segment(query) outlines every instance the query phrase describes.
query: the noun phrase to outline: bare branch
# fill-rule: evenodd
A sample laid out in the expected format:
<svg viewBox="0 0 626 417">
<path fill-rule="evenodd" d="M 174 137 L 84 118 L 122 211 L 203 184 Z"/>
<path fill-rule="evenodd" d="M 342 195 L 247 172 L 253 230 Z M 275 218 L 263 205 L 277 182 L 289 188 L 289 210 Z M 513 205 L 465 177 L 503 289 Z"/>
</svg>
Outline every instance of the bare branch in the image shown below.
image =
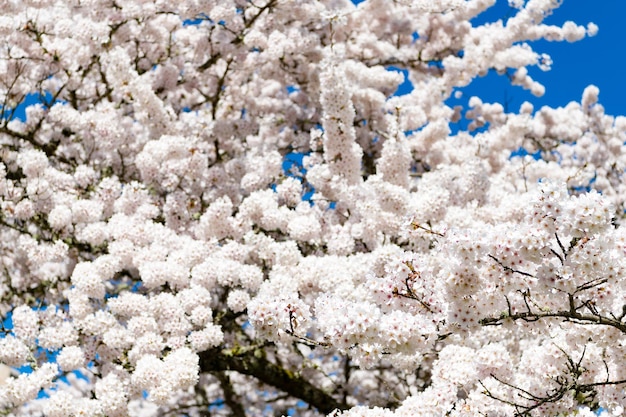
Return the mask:
<svg viewBox="0 0 626 417">
<path fill-rule="evenodd" d="M 534 275 L 531 274 L 526 272 L 514 269 L 511 267 L 505 265 L 498 259 L 494 256 L 490 254 L 488 256 L 492 259 L 506 271 L 508 272 L 515 273 L 534 278 Z"/>
</svg>

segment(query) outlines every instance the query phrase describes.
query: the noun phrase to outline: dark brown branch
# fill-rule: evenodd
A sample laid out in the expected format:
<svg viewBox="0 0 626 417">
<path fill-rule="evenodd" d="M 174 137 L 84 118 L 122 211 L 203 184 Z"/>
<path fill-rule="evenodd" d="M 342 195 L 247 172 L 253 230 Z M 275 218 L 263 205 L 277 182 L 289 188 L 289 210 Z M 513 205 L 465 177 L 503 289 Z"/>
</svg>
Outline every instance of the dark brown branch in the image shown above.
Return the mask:
<svg viewBox="0 0 626 417">
<path fill-rule="evenodd" d="M 285 330 L 285 332 L 296 339 L 298 343 L 300 343 L 312 348 L 317 347 L 330 347 L 330 344 L 324 342 L 320 342 L 304 336 L 296 334 L 295 329 L 297 326 L 297 321 L 293 311 L 291 309 L 289 312 L 290 324 L 290 328 Z"/>
<path fill-rule="evenodd" d="M 445 237 L 445 235 L 439 232 L 433 230 L 431 224 L 430 226 L 430 222 L 427 222 L 429 228 L 427 228 L 418 223 L 414 221 L 414 222 L 410 223 L 414 231 L 415 230 L 419 229 L 427 232 L 441 237 Z"/>
<path fill-rule="evenodd" d="M 272 7 L 276 4 L 276 0 L 271 0 L 264 6 L 260 7 L 258 12 L 247 21 L 246 20 L 244 31 L 250 28 L 254 23 L 264 12 Z M 212 55 L 208 60 L 198 67 L 198 69 L 200 72 L 204 71 L 214 65 L 221 56 L 220 52 Z M 238 44 L 242 42 L 244 38 L 245 34 L 243 32 L 233 40 L 232 44 Z"/>
<path fill-rule="evenodd" d="M 533 394 L 528 391 L 501 380 L 492 374 L 491 377 L 500 383 L 518 391 L 518 395 L 522 398 L 535 403 L 530 405 L 525 405 L 502 399 L 495 396 L 485 389 L 485 394 L 491 398 L 508 404 L 516 408 L 515 416 L 522 416 L 529 415 L 530 412 L 548 403 L 553 403 L 561 400 L 572 387 L 566 380 L 559 380 L 558 382 L 560 386 L 551 393 L 547 393 L 546 397 L 540 397 Z"/>
<path fill-rule="evenodd" d="M 550 248 L 550 250 L 559 260 L 562 266 L 564 265 L 564 261 L 563 257 L 558 254 L 553 248 Z"/>
<path fill-rule="evenodd" d="M 212 54 L 210 58 L 199 67 L 198 68 L 199 71 L 204 71 L 212 66 L 217 62 L 220 57 L 221 59 L 221 53 L 217 53 L 213 55 Z"/>
<path fill-rule="evenodd" d="M 560 248 L 563 254 L 563 259 L 561 256 L 557 255 L 560 260 L 562 265 L 563 265 L 563 260 L 567 258 L 568 252 L 569 251 L 566 251 L 557 233 L 555 231 L 555 237 Z"/>
<path fill-rule="evenodd" d="M 596 287 L 605 283 L 608 282 L 608 278 L 599 278 L 592 280 L 580 285 L 576 289 L 576 293 L 580 292 Z"/>
<path fill-rule="evenodd" d="M 531 274 L 523 271 L 517 270 L 503 264 L 500 260 L 493 256 L 493 255 L 489 254 L 488 256 L 504 269 L 504 270 L 508 272 L 515 273 L 534 278 L 534 275 Z"/>
<path fill-rule="evenodd" d="M 229 376 L 224 372 L 216 372 L 214 374 L 219 381 L 223 391 L 225 404 L 230 408 L 233 417 L 246 417 L 245 411 L 238 396 L 235 392 L 232 386 Z"/>
<path fill-rule="evenodd" d="M 505 319 L 531 321 L 537 321 L 541 319 L 554 318 L 560 318 L 580 324 L 591 324 L 611 326 L 626 334 L 626 324 L 616 319 L 596 314 L 583 314 L 579 312 L 579 308 L 570 308 L 570 310 L 553 311 L 541 312 L 537 312 L 530 310 L 518 313 L 510 314 L 503 314 L 498 317 L 489 317 L 481 319 L 480 323 L 485 326 L 490 325 L 500 325 Z"/>
<path fill-rule="evenodd" d="M 405 279 L 405 284 L 406 292 L 401 292 L 398 288 L 394 288 L 392 294 L 396 296 L 402 297 L 414 300 L 421 304 L 423 308 L 432 314 L 432 310 L 429 304 L 416 294 L 415 293 L 412 288 L 412 283 L 421 278 L 419 272 L 415 270 L 414 265 L 410 262 L 404 262 L 404 263 L 410 271 L 410 272 Z"/>
<path fill-rule="evenodd" d="M 572 395 L 575 401 L 580 405 L 587 405 L 592 406 L 597 405 L 596 398 L 597 393 L 596 388 L 601 386 L 626 384 L 626 380 L 611 381 L 608 368 L 605 361 L 607 376 L 605 381 L 584 384 L 579 382 L 580 377 L 586 372 L 582 364 L 586 351 L 586 345 L 577 362 L 559 346 L 559 350 L 565 355 L 566 361 L 566 370 L 564 374 L 551 378 L 556 384 L 556 387 L 549 390 L 542 395 L 536 395 L 527 390 L 503 380 L 492 374 L 491 377 L 501 384 L 510 388 L 516 391 L 519 398 L 528 401 L 527 403 L 521 403 L 514 400 L 510 400 L 494 395 L 480 380 L 479 383 L 484 389 L 483 393 L 494 400 L 502 402 L 516 408 L 515 416 L 528 416 L 531 412 L 548 403 L 555 403 L 561 400 L 567 395 Z"/>
<path fill-rule="evenodd" d="M 267 360 L 264 355 L 261 347 L 257 349 L 213 349 L 200 353 L 200 368 L 204 372 L 234 371 L 257 378 L 261 382 L 274 387 L 296 398 L 303 400 L 323 413 L 328 414 L 337 409 L 344 410 L 349 408 L 347 404 L 339 401 L 297 374 L 281 367 Z"/>
</svg>

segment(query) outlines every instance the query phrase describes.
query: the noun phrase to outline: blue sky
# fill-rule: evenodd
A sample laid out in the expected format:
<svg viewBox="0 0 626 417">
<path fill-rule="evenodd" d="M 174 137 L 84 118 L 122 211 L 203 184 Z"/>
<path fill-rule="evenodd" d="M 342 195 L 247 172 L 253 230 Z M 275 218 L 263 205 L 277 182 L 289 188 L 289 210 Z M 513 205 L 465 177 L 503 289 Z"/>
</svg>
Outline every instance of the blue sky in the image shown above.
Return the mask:
<svg viewBox="0 0 626 417">
<path fill-rule="evenodd" d="M 597 35 L 574 43 L 538 41 L 530 44 L 536 52 L 549 54 L 553 61 L 552 70 L 545 72 L 533 67 L 529 69 L 529 74 L 547 88 L 544 97 L 537 98 L 521 88 L 511 86 L 506 77 L 491 73 L 485 77 L 474 80 L 471 85 L 463 89 L 464 97 L 449 104 L 466 104 L 471 95 L 477 95 L 487 102 L 498 102 L 503 103 L 506 97 L 509 103 L 509 111 L 517 112 L 522 101 L 530 101 L 537 109 L 544 105 L 555 107 L 564 106 L 571 101 L 580 101 L 584 88 L 591 83 L 600 88 L 600 102 L 605 108 L 606 113 L 612 115 L 626 115 L 626 72 L 624 68 L 626 64 L 626 0 L 564 0 L 562 5 L 544 21 L 549 24 L 561 24 L 569 20 L 585 25 L 591 21 L 600 27 Z M 474 23 L 505 19 L 510 12 L 507 0 L 497 0 L 496 5 L 475 19 Z"/>
</svg>

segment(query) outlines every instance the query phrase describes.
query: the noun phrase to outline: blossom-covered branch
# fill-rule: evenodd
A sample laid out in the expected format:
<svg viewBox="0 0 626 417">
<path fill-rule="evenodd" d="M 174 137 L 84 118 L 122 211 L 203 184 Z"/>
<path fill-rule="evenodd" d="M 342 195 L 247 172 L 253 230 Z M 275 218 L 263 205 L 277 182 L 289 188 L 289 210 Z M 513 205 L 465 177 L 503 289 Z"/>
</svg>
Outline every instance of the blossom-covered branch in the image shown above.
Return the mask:
<svg viewBox="0 0 626 417">
<path fill-rule="evenodd" d="M 575 41 L 598 32 L 594 23 L 551 25 L 544 22 L 560 3 L 550 0 L 509 1 L 509 18 L 480 25 L 476 17 L 493 5 L 493 0 L 350 1 L 346 0 L 73 1 L 4 1 L 0 18 L 0 315 L 0 362 L 12 370 L 0 384 L 0 413 L 18 416 L 299 415 L 333 414 L 339 416 L 594 415 L 602 409 L 618 414 L 626 407 L 624 390 L 626 234 L 622 224 L 626 205 L 626 117 L 605 115 L 596 86 L 586 87 L 579 102 L 555 109 L 524 103 L 518 111 L 471 96 L 465 108 L 449 106 L 449 98 L 491 69 L 539 97 L 546 88 L 531 77 L 530 67 L 549 70 L 551 58 L 530 44 L 538 39 Z M 468 130 L 450 128 L 464 116 Z"/>
</svg>

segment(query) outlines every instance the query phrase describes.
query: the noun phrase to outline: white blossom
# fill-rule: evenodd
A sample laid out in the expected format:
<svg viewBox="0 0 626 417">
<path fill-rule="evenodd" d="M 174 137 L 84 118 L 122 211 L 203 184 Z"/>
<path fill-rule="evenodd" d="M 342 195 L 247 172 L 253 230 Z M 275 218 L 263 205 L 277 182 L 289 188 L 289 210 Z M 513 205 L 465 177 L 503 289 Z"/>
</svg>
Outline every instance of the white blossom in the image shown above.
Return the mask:
<svg viewBox="0 0 626 417">
<path fill-rule="evenodd" d="M 78 369 L 84 366 L 85 362 L 85 358 L 82 349 L 78 346 L 68 346 L 63 348 L 57 357 L 57 362 L 59 366 L 62 371 L 69 371 L 73 370 Z"/>
<path fill-rule="evenodd" d="M 509 0 L 509 16 L 497 21 L 484 17 L 495 0 L 333 1 L 290 0 L 72 1 L 29 0 L 2 2 L 0 64 L 0 310 L 2 317 L 0 360 L 6 374 L 0 384 L 0 414 L 18 416 L 274 415 L 395 416 L 622 415 L 626 406 L 625 297 L 626 117 L 606 115 L 598 86 L 586 87 L 579 101 L 554 108 L 525 101 L 518 109 L 464 94 L 464 88 L 490 71 L 539 97 L 551 89 L 534 78 L 534 67 L 547 72 L 554 64 L 539 40 L 574 42 L 599 31 L 594 23 L 549 23 L 561 3 L 553 0 Z M 451 107 L 452 97 L 466 104 Z"/>
</svg>

